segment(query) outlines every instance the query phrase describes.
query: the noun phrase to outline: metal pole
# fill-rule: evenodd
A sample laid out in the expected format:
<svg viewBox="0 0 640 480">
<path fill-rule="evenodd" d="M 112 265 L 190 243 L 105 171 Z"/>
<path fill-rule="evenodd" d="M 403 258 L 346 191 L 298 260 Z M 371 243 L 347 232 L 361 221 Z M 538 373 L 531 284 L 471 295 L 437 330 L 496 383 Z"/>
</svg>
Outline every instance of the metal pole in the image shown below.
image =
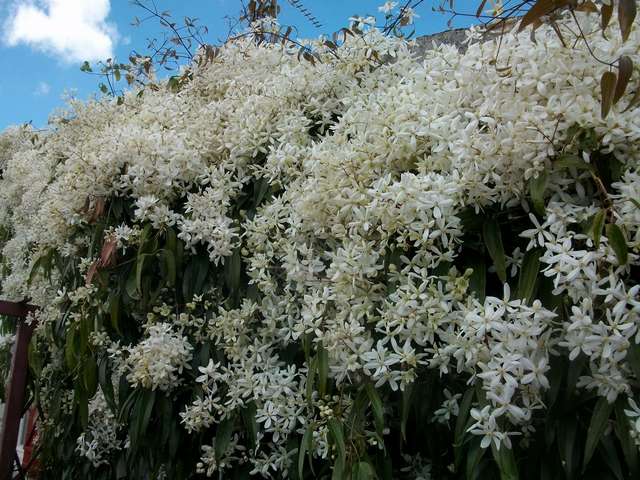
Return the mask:
<svg viewBox="0 0 640 480">
<path fill-rule="evenodd" d="M 0 480 L 11 480 L 13 473 L 13 466 L 17 443 L 20 422 L 23 412 L 28 366 L 28 347 L 35 326 L 32 322 L 29 326 L 24 320 L 30 312 L 34 311 L 35 307 L 26 304 L 0 301 L 0 314 L 18 317 L 16 337 L 12 357 L 9 385 L 7 391 L 0 441 Z"/>
</svg>

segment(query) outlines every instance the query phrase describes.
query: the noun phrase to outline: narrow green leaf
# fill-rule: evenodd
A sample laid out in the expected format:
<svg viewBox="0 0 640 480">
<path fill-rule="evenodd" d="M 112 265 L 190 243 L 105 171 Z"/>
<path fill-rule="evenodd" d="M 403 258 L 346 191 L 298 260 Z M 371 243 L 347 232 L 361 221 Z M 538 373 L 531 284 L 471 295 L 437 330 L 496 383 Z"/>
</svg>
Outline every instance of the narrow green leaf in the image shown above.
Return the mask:
<svg viewBox="0 0 640 480">
<path fill-rule="evenodd" d="M 255 403 L 251 402 L 243 409 L 241 413 L 245 429 L 248 434 L 250 444 L 254 449 L 257 445 L 258 437 L 258 425 L 256 419 L 256 413 L 257 409 Z"/>
<path fill-rule="evenodd" d="M 405 386 L 405 388 L 402 392 L 401 413 L 401 432 L 402 440 L 406 443 L 406 427 L 409 415 L 411 408 L 411 403 L 414 387 L 413 383 Z"/>
<path fill-rule="evenodd" d="M 119 327 L 120 305 L 120 297 L 119 292 L 114 292 L 110 297 L 109 307 L 110 313 L 110 318 L 111 326 L 120 334 L 122 333 Z"/>
<path fill-rule="evenodd" d="M 601 440 L 598 449 L 601 458 L 604 459 L 610 470 L 613 473 L 617 480 L 624 480 L 624 476 L 617 449 L 614 444 L 612 435 L 604 435 Z"/>
<path fill-rule="evenodd" d="M 166 275 L 167 284 L 171 287 L 175 285 L 176 281 L 176 267 L 175 252 L 165 249 L 163 252 L 163 256 L 167 277 Z"/>
<path fill-rule="evenodd" d="M 594 217 L 592 223 L 590 231 L 594 244 L 595 248 L 599 247 L 602 232 L 606 216 L 606 209 L 601 209 Z"/>
<path fill-rule="evenodd" d="M 613 249 L 617 257 L 619 265 L 626 265 L 628 261 L 628 248 L 626 240 L 624 235 L 621 229 L 615 224 L 608 224 L 606 227 L 606 232 L 609 243 Z"/>
<path fill-rule="evenodd" d="M 377 476 L 373 467 L 370 463 L 362 461 L 354 464 L 352 468 L 351 480 L 369 480 L 376 479 Z"/>
<path fill-rule="evenodd" d="M 473 272 L 469 280 L 469 288 L 477 297 L 482 302 L 484 301 L 486 294 L 486 279 L 487 269 L 485 259 L 483 254 L 478 254 L 473 256 L 468 266 Z"/>
<path fill-rule="evenodd" d="M 89 398 L 93 397 L 97 389 L 98 382 L 97 373 L 97 365 L 95 359 L 90 354 L 83 363 L 83 378 L 84 386 L 87 392 Z"/>
<path fill-rule="evenodd" d="M 478 477 L 478 467 L 483 456 L 486 450 L 480 447 L 481 438 L 475 438 L 471 443 L 467 454 L 466 461 L 465 476 L 467 480 L 476 480 Z"/>
<path fill-rule="evenodd" d="M 562 154 L 557 157 L 553 162 L 554 169 L 560 169 L 575 168 L 578 170 L 583 170 L 596 171 L 593 165 L 586 162 L 576 155 L 572 154 Z"/>
<path fill-rule="evenodd" d="M 367 383 L 365 387 L 368 397 L 371 403 L 372 409 L 374 416 L 374 421 L 377 433 L 382 439 L 384 427 L 384 410 L 382 401 L 378 393 L 374 387 L 371 383 Z"/>
<path fill-rule="evenodd" d="M 566 475 L 567 479 L 573 479 L 576 471 L 577 453 L 576 447 L 577 443 L 576 435 L 577 431 L 577 422 L 575 418 L 569 418 L 562 422 L 557 431 L 559 452 Z"/>
<path fill-rule="evenodd" d="M 510 449 L 503 445 L 499 450 L 492 441 L 491 448 L 495 460 L 498 465 L 501 480 L 519 480 L 519 474 L 514 454 L 512 449 Z"/>
<path fill-rule="evenodd" d="M 536 284 L 539 272 L 540 262 L 539 260 L 543 252 L 543 250 L 539 248 L 527 251 L 523 258 L 522 265 L 517 287 L 518 297 L 530 303 L 532 299 Z"/>
<path fill-rule="evenodd" d="M 304 472 L 305 454 L 311 450 L 313 429 L 310 424 L 305 431 L 301 440 L 298 455 L 298 477 L 302 480 L 304 477 Z"/>
<path fill-rule="evenodd" d="M 233 429 L 233 422 L 231 418 L 227 418 L 218 425 L 216 433 L 215 452 L 216 460 L 220 461 L 225 455 L 230 443 L 232 437 Z"/>
<path fill-rule="evenodd" d="M 329 433 L 333 441 L 332 443 L 336 448 L 336 460 L 334 464 L 333 478 L 338 479 L 343 479 L 344 471 L 346 464 L 346 447 L 345 443 L 342 423 L 335 418 L 331 418 L 328 422 Z"/>
<path fill-rule="evenodd" d="M 488 219 L 483 226 L 483 236 L 485 245 L 494 263 L 498 276 L 503 283 L 507 281 L 506 266 L 506 261 L 500 228 L 498 222 L 494 219 Z"/>
<path fill-rule="evenodd" d="M 471 387 L 466 390 L 460 403 L 458 417 L 457 415 L 454 431 L 454 442 L 453 446 L 456 471 L 460 468 L 460 464 L 462 463 L 464 450 L 463 443 L 469 417 L 469 413 L 471 408 L 475 393 L 475 389 Z"/>
<path fill-rule="evenodd" d="M 636 344 L 633 340 L 631 343 L 627 351 L 626 362 L 631 369 L 637 381 L 640 381 L 640 344 Z"/>
<path fill-rule="evenodd" d="M 611 404 L 604 398 L 599 398 L 593 412 L 587 433 L 587 437 L 585 445 L 583 464 L 583 472 L 584 472 L 606 428 L 609 417 L 613 408 L 613 404 Z"/>
<path fill-rule="evenodd" d="M 546 170 L 538 173 L 538 176 L 529 180 L 529 191 L 535 212 L 542 217 L 545 213 L 545 207 L 544 196 L 548 181 L 548 175 Z"/>
<path fill-rule="evenodd" d="M 324 347 L 320 345 L 317 352 L 317 363 L 319 382 L 319 392 L 321 396 L 325 396 L 327 392 L 328 376 L 329 370 L 328 357 L 328 353 Z"/>
<path fill-rule="evenodd" d="M 614 406 L 615 410 L 616 423 L 615 426 L 615 433 L 620 442 L 620 443 L 626 463 L 631 473 L 633 478 L 637 478 L 638 468 L 638 450 L 630 433 L 629 419 L 624 412 L 627 400 L 626 398 L 618 398 Z"/>
</svg>

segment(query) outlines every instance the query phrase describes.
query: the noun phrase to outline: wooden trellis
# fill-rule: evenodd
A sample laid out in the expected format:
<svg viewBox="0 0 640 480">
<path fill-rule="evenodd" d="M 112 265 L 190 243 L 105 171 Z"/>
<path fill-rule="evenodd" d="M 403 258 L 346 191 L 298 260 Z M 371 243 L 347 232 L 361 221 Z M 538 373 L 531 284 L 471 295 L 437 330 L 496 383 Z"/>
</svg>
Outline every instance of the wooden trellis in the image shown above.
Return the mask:
<svg viewBox="0 0 640 480">
<path fill-rule="evenodd" d="M 9 480 L 13 478 L 14 464 L 17 460 L 16 449 L 20 423 L 24 406 L 28 368 L 28 347 L 36 322 L 27 323 L 25 320 L 30 313 L 35 311 L 37 307 L 24 303 L 19 303 L 0 301 L 0 315 L 16 317 L 17 321 L 16 336 L 12 355 L 12 359 L 5 404 L 4 415 L 2 421 L 2 430 L 0 438 L 0 480 Z"/>
</svg>

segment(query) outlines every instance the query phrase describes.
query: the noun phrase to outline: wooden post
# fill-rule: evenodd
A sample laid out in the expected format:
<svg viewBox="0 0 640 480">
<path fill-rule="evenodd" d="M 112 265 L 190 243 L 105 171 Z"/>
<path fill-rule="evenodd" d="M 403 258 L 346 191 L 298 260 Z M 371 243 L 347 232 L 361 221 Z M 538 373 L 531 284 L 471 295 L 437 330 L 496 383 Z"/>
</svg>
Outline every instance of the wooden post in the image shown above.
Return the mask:
<svg viewBox="0 0 640 480">
<path fill-rule="evenodd" d="M 0 301 L 0 314 L 2 315 L 18 317 L 16 337 L 13 349 L 10 375 L 2 424 L 2 431 L 0 439 L 0 480 L 8 480 L 12 478 L 19 428 L 24 406 L 24 402 L 28 369 L 28 348 L 35 324 L 27 324 L 24 320 L 30 312 L 34 311 L 35 307 L 26 304 Z"/>
</svg>

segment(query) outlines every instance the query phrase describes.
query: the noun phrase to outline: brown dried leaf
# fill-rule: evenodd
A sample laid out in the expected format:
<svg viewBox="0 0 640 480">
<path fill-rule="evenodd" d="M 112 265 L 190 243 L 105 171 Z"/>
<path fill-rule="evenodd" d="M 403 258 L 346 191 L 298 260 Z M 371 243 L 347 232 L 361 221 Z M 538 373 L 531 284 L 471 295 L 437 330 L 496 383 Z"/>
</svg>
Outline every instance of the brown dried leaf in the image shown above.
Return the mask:
<svg viewBox="0 0 640 480">
<path fill-rule="evenodd" d="M 536 21 L 540 21 L 542 17 L 551 13 L 562 7 L 566 6 L 570 2 L 567 0 L 538 0 L 527 12 L 522 18 L 517 32 L 520 32 L 530 25 L 535 23 Z"/>
<path fill-rule="evenodd" d="M 86 285 L 90 285 L 92 282 L 94 277 L 98 270 L 99 262 L 99 260 L 95 260 L 91 265 L 88 270 L 85 277 Z"/>
<path fill-rule="evenodd" d="M 88 219 L 88 223 L 93 224 L 102 217 L 105 211 L 106 202 L 104 197 L 95 197 L 92 207 L 93 208 L 89 207 L 87 214 L 89 214 Z"/>
<path fill-rule="evenodd" d="M 608 72 L 604 72 L 601 78 L 601 116 L 604 120 L 608 114 L 611 108 L 612 104 L 617 81 L 617 77 L 615 73 L 610 71 L 606 71 Z"/>
<path fill-rule="evenodd" d="M 618 18 L 623 41 L 627 40 L 630 34 L 632 26 L 636 16 L 636 0 L 618 0 Z"/>
<path fill-rule="evenodd" d="M 618 76 L 614 95 L 613 100 L 613 104 L 615 104 L 621 99 L 625 92 L 627 86 L 632 75 L 633 69 L 633 63 L 630 57 L 626 56 L 621 56 L 618 62 Z"/>
<path fill-rule="evenodd" d="M 598 9 L 594 2 L 590 0 L 588 0 L 583 3 L 576 6 L 575 9 L 577 11 L 592 13 L 598 13 Z"/>
<path fill-rule="evenodd" d="M 117 240 L 114 236 L 110 236 L 104 243 L 101 251 L 100 262 L 100 267 L 109 267 L 115 265 L 116 256 Z"/>
<path fill-rule="evenodd" d="M 609 24 L 612 16 L 613 10 L 613 6 L 612 4 L 610 5 L 602 5 L 601 10 L 601 27 L 603 35 L 604 35 L 605 31 Z"/>
</svg>

